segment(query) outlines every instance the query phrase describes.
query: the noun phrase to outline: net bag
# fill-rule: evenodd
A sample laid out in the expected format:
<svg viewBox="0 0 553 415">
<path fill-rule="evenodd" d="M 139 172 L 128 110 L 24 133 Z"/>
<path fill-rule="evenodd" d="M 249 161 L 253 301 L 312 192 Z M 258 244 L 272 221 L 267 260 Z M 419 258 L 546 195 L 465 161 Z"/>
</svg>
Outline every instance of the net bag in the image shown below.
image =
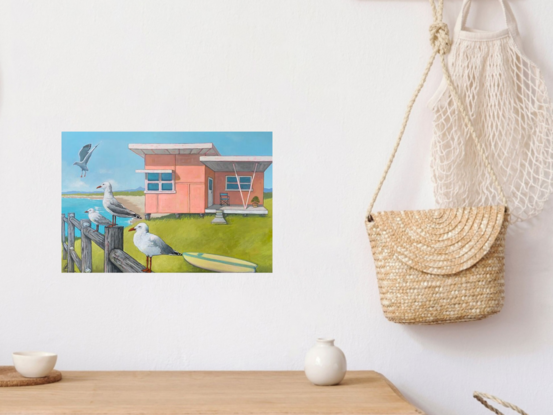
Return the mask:
<svg viewBox="0 0 553 415">
<path fill-rule="evenodd" d="M 517 25 L 513 12 L 506 0 L 500 0 L 508 28 L 497 32 L 487 32 L 468 29 L 465 25 L 472 0 L 464 0 L 454 31 L 452 48 L 448 58 L 448 64 L 452 79 L 465 105 L 476 132 L 506 195 L 509 205 L 512 222 L 523 221 L 540 213 L 553 188 L 553 108 L 540 70 L 522 53 Z M 431 167 L 436 202 L 439 207 L 454 207 L 464 202 L 474 206 L 491 204 L 495 195 L 493 182 L 479 158 L 477 149 L 472 141 L 467 127 L 444 78 L 436 93 L 429 104 L 434 114 Z"/>
</svg>

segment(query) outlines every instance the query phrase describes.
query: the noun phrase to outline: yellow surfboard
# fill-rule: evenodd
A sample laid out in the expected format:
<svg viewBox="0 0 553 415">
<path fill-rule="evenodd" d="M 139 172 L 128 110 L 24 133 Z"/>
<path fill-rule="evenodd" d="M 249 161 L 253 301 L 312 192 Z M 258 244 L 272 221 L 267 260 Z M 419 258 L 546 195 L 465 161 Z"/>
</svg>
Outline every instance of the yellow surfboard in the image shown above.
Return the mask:
<svg viewBox="0 0 553 415">
<path fill-rule="evenodd" d="M 184 259 L 193 266 L 215 272 L 228 273 L 256 273 L 257 264 L 250 262 L 230 257 L 210 254 L 196 253 L 182 253 Z"/>
</svg>

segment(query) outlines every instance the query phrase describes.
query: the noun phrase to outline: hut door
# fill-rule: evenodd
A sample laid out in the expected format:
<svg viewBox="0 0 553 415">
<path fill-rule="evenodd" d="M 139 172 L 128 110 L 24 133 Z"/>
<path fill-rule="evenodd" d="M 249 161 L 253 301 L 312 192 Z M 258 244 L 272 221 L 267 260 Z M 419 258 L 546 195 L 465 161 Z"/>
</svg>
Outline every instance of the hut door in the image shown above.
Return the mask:
<svg viewBox="0 0 553 415">
<path fill-rule="evenodd" d="M 177 206 L 174 212 L 181 213 L 190 213 L 190 184 L 186 183 L 177 183 L 176 186 Z"/>
<path fill-rule="evenodd" d="M 212 178 L 208 178 L 208 207 L 213 205 L 213 180 Z"/>
</svg>

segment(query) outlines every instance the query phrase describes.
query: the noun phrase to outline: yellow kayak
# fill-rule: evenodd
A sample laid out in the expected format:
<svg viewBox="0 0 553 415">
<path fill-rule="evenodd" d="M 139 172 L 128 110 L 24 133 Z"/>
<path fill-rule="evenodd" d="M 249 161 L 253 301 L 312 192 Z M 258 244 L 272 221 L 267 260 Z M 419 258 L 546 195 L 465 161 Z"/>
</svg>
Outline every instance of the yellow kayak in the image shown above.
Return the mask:
<svg viewBox="0 0 553 415">
<path fill-rule="evenodd" d="M 257 264 L 250 262 L 230 257 L 210 254 L 196 253 L 182 253 L 184 259 L 190 264 L 199 268 L 215 272 L 228 273 L 256 273 Z"/>
</svg>

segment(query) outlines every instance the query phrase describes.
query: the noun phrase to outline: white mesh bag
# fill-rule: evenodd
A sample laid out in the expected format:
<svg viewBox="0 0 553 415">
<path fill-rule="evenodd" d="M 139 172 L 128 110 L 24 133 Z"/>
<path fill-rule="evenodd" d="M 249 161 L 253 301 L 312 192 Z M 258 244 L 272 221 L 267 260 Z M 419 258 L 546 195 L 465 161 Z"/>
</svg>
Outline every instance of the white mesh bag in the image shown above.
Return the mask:
<svg viewBox="0 0 553 415">
<path fill-rule="evenodd" d="M 455 28 L 452 47 L 448 60 L 451 75 L 465 104 L 488 157 L 507 197 L 512 222 L 522 221 L 534 216 L 540 212 L 553 188 L 553 108 L 539 69 L 521 51 L 518 29 L 514 15 L 506 0 L 499 0 L 506 18 L 507 28 L 497 32 L 487 32 L 464 28 L 472 0 L 464 0 Z M 432 175 L 436 201 L 439 207 L 445 208 L 465 205 L 474 206 L 494 204 L 498 198 L 494 185 L 462 120 L 444 80 L 429 104 L 434 114 L 434 136 L 432 146 Z"/>
</svg>

